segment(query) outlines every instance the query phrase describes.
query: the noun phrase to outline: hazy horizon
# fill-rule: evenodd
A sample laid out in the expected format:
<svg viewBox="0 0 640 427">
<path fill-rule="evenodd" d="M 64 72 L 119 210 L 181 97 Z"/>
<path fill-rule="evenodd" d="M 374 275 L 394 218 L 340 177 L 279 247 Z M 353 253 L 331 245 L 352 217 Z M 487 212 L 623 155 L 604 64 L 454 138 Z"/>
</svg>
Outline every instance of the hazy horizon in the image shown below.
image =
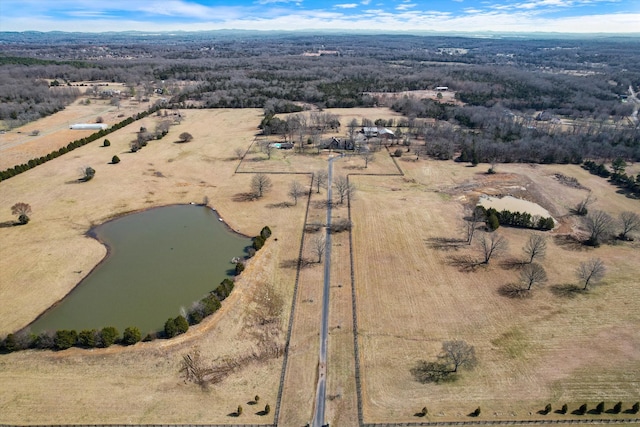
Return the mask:
<svg viewBox="0 0 640 427">
<path fill-rule="evenodd" d="M 108 2 L 95 2 L 84 0 L 3 0 L 0 4 L 0 32 L 53 31 L 94 33 L 135 31 L 146 32 L 195 32 L 219 30 L 278 31 L 314 31 L 392 33 L 483 33 L 538 34 L 542 33 L 634 35 L 640 33 L 640 2 L 633 0 L 395 0 L 388 1 L 362 0 L 356 2 L 308 0 L 235 0 L 224 2 L 208 0 L 115 0 Z"/>
</svg>

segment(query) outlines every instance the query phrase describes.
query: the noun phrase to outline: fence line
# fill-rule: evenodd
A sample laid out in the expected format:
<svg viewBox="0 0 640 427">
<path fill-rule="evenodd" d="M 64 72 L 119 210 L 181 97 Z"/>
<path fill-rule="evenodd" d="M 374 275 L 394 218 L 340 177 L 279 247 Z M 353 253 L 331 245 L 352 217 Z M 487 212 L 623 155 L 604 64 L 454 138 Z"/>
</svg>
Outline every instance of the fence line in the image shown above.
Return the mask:
<svg viewBox="0 0 640 427">
<path fill-rule="evenodd" d="M 287 333 L 284 355 L 276 404 L 274 416 L 274 422 L 277 427 L 281 408 L 281 403 L 288 359 L 289 346 L 293 327 L 293 323 L 297 299 L 299 284 L 299 280 L 302 263 L 302 259 L 305 237 L 305 230 L 307 222 L 313 188 L 313 174 L 311 174 L 311 181 L 309 185 L 309 190 L 307 199 L 307 203 L 303 225 L 297 264 L 296 273 L 293 296 Z"/>
</svg>

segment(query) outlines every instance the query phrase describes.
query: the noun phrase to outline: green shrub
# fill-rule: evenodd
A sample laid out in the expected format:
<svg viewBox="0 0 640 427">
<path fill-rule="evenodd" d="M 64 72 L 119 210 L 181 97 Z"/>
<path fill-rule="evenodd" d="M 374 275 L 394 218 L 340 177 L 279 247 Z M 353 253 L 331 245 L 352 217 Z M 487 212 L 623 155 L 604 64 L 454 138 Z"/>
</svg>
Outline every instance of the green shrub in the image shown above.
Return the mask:
<svg viewBox="0 0 640 427">
<path fill-rule="evenodd" d="M 119 334 L 118 330 L 114 327 L 104 327 L 100 332 L 100 346 L 105 348 L 110 346 L 116 343 L 117 339 L 119 338 Z"/>
<path fill-rule="evenodd" d="M 599 402 L 601 403 L 598 403 L 595 410 L 597 414 L 600 414 L 604 412 L 605 408 L 605 403 L 603 402 Z"/>
<path fill-rule="evenodd" d="M 182 334 L 187 332 L 189 328 L 189 325 L 185 317 L 181 315 L 178 315 L 174 320 L 174 322 L 176 326 L 177 335 Z"/>
<path fill-rule="evenodd" d="M 252 246 L 256 251 L 260 250 L 263 246 L 265 242 L 265 238 L 264 238 L 260 235 L 261 236 L 257 236 L 253 237 L 253 241 Z"/>
<path fill-rule="evenodd" d="M 479 407 L 477 407 L 473 412 L 471 415 L 474 417 L 478 417 L 481 413 L 481 408 Z"/>
<path fill-rule="evenodd" d="M 544 412 L 545 415 L 550 413 L 552 410 L 552 406 L 551 404 L 547 404 L 545 407 Z"/>
<path fill-rule="evenodd" d="M 120 161 L 119 157 L 116 155 L 115 154 L 112 158 L 111 163 L 114 164 L 118 164 Z"/>
<path fill-rule="evenodd" d="M 402 156 L 403 152 L 402 149 L 399 148 L 395 150 L 393 155 L 398 158 Z"/>
<path fill-rule="evenodd" d="M 487 224 L 490 230 L 493 231 L 499 228 L 500 224 L 498 217 L 493 213 L 492 213 L 488 216 L 487 220 Z"/>
<path fill-rule="evenodd" d="M 238 405 L 237 411 L 236 412 L 237 416 L 238 416 L 242 415 L 243 411 L 243 409 L 242 405 Z"/>
<path fill-rule="evenodd" d="M 632 413 L 637 414 L 640 410 L 640 402 L 635 402 L 632 407 Z"/>
<path fill-rule="evenodd" d="M 264 410 L 264 414 L 267 415 L 270 413 L 270 405 L 268 404 L 266 404 Z"/>
<path fill-rule="evenodd" d="M 621 412 L 622 408 L 622 401 L 621 403 L 620 401 L 616 403 L 613 408 L 613 413 L 615 413 L 617 414 Z"/>
<path fill-rule="evenodd" d="M 28 215 L 24 214 L 20 214 L 18 218 L 19 223 L 22 225 L 26 225 L 29 221 L 30 219 Z"/>
<path fill-rule="evenodd" d="M 244 263 L 240 262 L 239 262 L 235 264 L 235 274 L 236 276 L 241 274 L 244 271 L 245 267 Z"/>
<path fill-rule="evenodd" d="M 587 404 L 582 404 L 577 411 L 577 414 L 580 415 L 584 415 L 587 411 Z"/>
<path fill-rule="evenodd" d="M 111 144 L 109 140 L 107 139 L 106 138 L 103 142 L 103 146 L 105 147 L 109 147 Z"/>
<path fill-rule="evenodd" d="M 164 327 L 164 331 L 165 337 L 170 338 L 172 338 L 177 335 L 177 329 L 174 318 L 169 318 L 165 323 Z"/>
<path fill-rule="evenodd" d="M 560 414 L 566 414 L 568 411 L 568 406 L 567 404 L 563 404 L 563 405 L 560 412 L 562 413 Z"/>
<path fill-rule="evenodd" d="M 141 334 L 140 330 L 136 327 L 127 327 L 124 331 L 123 335 L 122 342 L 125 345 L 132 345 L 140 341 L 141 339 Z"/>
<path fill-rule="evenodd" d="M 98 340 L 98 332 L 95 328 L 90 330 L 83 330 L 79 333 L 78 338 L 78 345 L 82 347 L 93 348 L 97 346 Z"/>
<path fill-rule="evenodd" d="M 421 413 L 422 416 L 424 417 L 424 416 L 428 415 L 428 409 L 425 407 L 423 407 Z"/>
<path fill-rule="evenodd" d="M 271 236 L 272 233 L 269 227 L 268 226 L 264 226 L 261 231 L 260 234 L 261 237 L 266 240 L 267 239 Z"/>
<path fill-rule="evenodd" d="M 62 350 L 67 349 L 77 344 L 78 335 L 75 330 L 57 330 L 54 339 L 54 346 L 56 350 Z"/>
</svg>

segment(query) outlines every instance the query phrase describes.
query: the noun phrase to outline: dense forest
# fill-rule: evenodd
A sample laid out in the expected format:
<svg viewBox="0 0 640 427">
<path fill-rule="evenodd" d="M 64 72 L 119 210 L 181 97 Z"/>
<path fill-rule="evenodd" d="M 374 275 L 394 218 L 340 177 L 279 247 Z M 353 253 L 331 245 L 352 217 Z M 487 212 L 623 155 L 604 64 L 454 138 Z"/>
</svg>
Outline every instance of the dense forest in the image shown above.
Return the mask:
<svg viewBox="0 0 640 427">
<path fill-rule="evenodd" d="M 305 104 L 321 108 L 382 105 L 383 100 L 371 93 L 432 89 L 442 85 L 455 92 L 456 102 L 447 104 L 438 100 L 404 97 L 389 106 L 405 115 L 415 137 L 425 137 L 425 154 L 447 159 L 459 152 L 462 159 L 497 162 L 581 162 L 586 159 L 613 159 L 640 160 L 640 130 L 637 119 L 637 100 L 631 91 L 640 88 L 640 52 L 635 38 L 614 37 L 585 39 L 569 38 L 474 38 L 433 36 L 231 32 L 231 31 L 170 34 L 119 33 L 99 34 L 63 33 L 0 33 L 0 120 L 10 128 L 58 111 L 83 94 L 73 81 L 121 81 L 131 88 L 131 95 L 144 96 L 154 91 L 162 93 L 174 107 L 187 108 L 264 108 L 267 114 L 300 110 Z M 559 126 L 561 118 L 572 126 Z"/>
</svg>

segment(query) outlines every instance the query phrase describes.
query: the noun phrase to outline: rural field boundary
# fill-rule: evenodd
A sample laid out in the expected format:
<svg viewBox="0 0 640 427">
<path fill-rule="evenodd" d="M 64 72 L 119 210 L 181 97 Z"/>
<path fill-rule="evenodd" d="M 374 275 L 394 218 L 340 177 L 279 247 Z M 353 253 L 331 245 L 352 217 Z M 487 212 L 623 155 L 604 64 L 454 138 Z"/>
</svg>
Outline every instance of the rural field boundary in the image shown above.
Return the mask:
<svg viewBox="0 0 640 427">
<path fill-rule="evenodd" d="M 569 419 L 539 420 L 488 420 L 466 421 L 437 421 L 389 423 L 364 423 L 360 359 L 359 350 L 357 308 L 357 301 L 355 285 L 355 273 L 353 247 L 353 228 L 349 228 L 349 252 L 351 284 L 354 349 L 358 426 L 363 427 L 402 427 L 435 426 L 466 426 L 489 425 L 538 425 L 561 424 L 595 425 L 604 424 L 640 424 L 640 418 L 616 419 L 579 419 L 573 418 Z M 366 173 L 359 173 L 347 174 L 347 181 L 352 176 L 405 176 L 404 172 L 389 151 L 389 147 L 385 146 L 393 162 L 399 173 L 395 174 L 388 173 L 384 174 Z M 348 221 L 352 222 L 351 201 L 347 196 Z"/>
<path fill-rule="evenodd" d="M 467 426 L 490 425 L 538 425 L 561 424 L 591 424 L 595 425 L 604 424 L 640 424 L 640 419 L 636 418 L 634 419 L 587 419 L 583 420 L 579 419 L 555 420 L 497 420 L 475 421 L 428 422 L 387 423 L 373 424 L 361 424 L 362 427 L 399 427 L 404 426 L 408 427 L 417 426 Z"/>
</svg>

